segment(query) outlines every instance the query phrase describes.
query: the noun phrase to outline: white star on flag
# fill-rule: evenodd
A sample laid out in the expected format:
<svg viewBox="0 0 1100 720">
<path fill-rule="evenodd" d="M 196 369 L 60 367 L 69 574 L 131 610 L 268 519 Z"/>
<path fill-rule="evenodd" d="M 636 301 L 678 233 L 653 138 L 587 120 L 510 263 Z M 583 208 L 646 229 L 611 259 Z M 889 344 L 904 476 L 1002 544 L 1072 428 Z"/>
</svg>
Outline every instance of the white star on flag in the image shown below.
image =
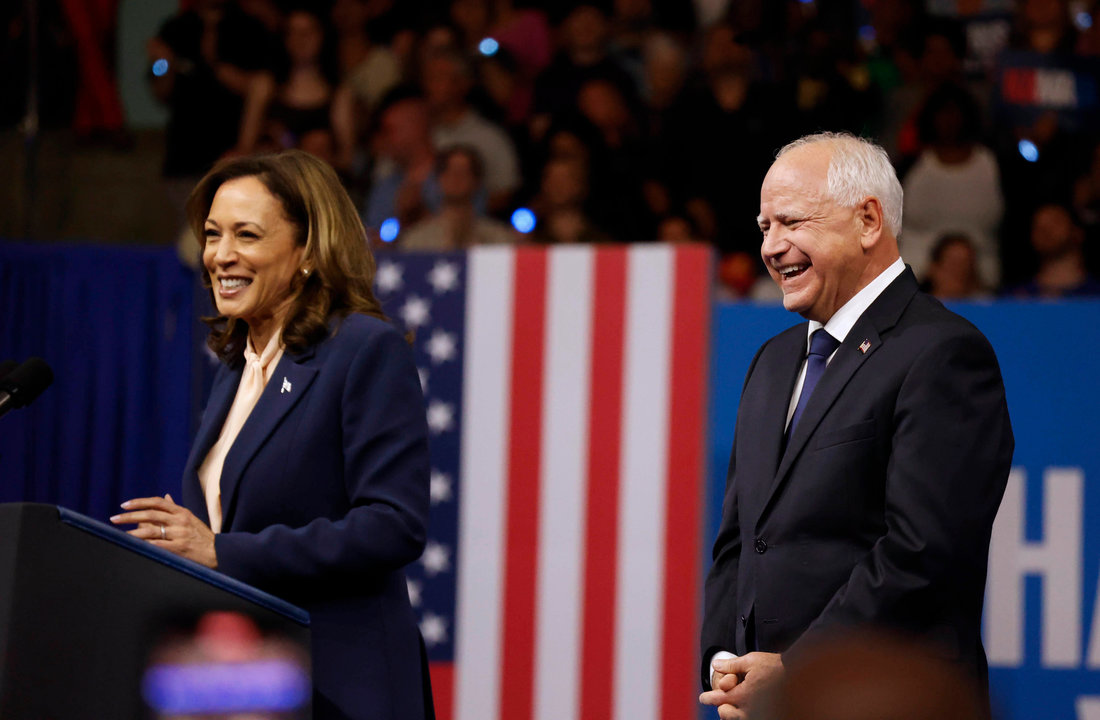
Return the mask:
<svg viewBox="0 0 1100 720">
<path fill-rule="evenodd" d="M 450 570 L 450 553 L 446 546 L 436 542 L 428 541 L 420 560 L 425 569 L 425 573 L 429 578 L 439 574 Z"/>
<path fill-rule="evenodd" d="M 434 435 L 451 430 L 454 424 L 454 409 L 451 404 L 439 401 L 431 400 L 426 413 L 427 424 Z"/>
<path fill-rule="evenodd" d="M 396 263 L 389 261 L 384 261 L 379 264 L 376 274 L 375 281 L 380 293 L 390 293 L 400 289 L 403 284 L 403 267 Z"/>
<path fill-rule="evenodd" d="M 428 382 L 430 373 L 428 369 L 424 368 L 418 368 L 419 381 L 421 385 L 422 391 L 425 395 L 428 393 Z"/>
<path fill-rule="evenodd" d="M 411 606 L 416 607 L 420 606 L 421 602 L 421 584 L 417 581 L 407 579 L 407 589 Z"/>
<path fill-rule="evenodd" d="M 445 617 L 429 612 L 425 612 L 422 620 L 419 625 L 420 631 L 427 646 L 433 646 L 443 642 L 447 639 L 447 623 Z"/>
<path fill-rule="evenodd" d="M 457 351 L 455 336 L 441 329 L 435 328 L 426 345 L 426 349 L 432 360 L 433 364 L 437 364 L 454 359 Z"/>
<path fill-rule="evenodd" d="M 455 263 L 442 260 L 434 265 L 427 277 L 428 281 L 432 286 L 436 294 L 441 294 L 456 288 L 458 284 L 458 269 Z"/>
<path fill-rule="evenodd" d="M 430 319 L 430 301 L 415 295 L 409 295 L 399 312 L 403 320 L 408 328 L 414 329 L 427 323 Z"/>
<path fill-rule="evenodd" d="M 432 505 L 451 500 L 453 496 L 452 489 L 452 481 L 450 476 L 446 473 L 432 469 L 430 479 L 430 501 Z"/>
</svg>

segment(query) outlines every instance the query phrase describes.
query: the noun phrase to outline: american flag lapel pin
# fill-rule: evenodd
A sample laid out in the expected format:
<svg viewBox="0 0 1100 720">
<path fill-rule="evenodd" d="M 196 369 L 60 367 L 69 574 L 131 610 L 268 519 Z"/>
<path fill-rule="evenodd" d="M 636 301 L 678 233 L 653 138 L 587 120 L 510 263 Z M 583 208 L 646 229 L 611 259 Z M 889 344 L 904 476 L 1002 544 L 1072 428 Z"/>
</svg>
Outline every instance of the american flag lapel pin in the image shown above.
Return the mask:
<svg viewBox="0 0 1100 720">
<path fill-rule="evenodd" d="M 868 350 L 869 350 L 871 346 L 871 342 L 867 339 L 865 339 L 858 348 L 862 354 L 866 354 Z"/>
</svg>

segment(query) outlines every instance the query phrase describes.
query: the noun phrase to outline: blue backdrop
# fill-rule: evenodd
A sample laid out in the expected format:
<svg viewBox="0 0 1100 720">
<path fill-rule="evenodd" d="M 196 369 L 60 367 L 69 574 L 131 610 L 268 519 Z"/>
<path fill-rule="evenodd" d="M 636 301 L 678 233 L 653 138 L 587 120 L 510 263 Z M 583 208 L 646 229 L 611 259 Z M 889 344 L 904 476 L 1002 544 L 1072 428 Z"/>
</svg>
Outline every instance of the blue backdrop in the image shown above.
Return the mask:
<svg viewBox="0 0 1100 720">
<path fill-rule="evenodd" d="M 1008 497 L 994 531 L 990 577 L 985 616 L 985 640 L 991 664 L 991 686 L 999 718 L 1059 720 L 1100 720 L 1100 592 L 1100 424 L 1096 420 L 1100 402 L 1100 384 L 1094 379 L 1100 366 L 1100 301 L 1049 303 L 1001 302 L 989 304 L 958 304 L 951 307 L 975 323 L 992 342 L 1001 364 L 1017 443 Z M 729 303 L 717 305 L 713 316 L 708 501 L 706 536 L 708 546 L 716 534 L 739 393 L 752 356 L 766 339 L 801 320 L 779 307 L 752 307 Z"/>
<path fill-rule="evenodd" d="M 193 401 L 196 278 L 180 264 L 173 250 L 0 243 L 0 360 L 24 361 L 28 356 L 41 356 L 54 368 L 56 381 L 32 405 L 0 417 L 0 502 L 29 501 L 56 503 L 105 521 L 126 498 L 152 493 L 178 492 L 179 479 L 189 446 Z"/>
</svg>

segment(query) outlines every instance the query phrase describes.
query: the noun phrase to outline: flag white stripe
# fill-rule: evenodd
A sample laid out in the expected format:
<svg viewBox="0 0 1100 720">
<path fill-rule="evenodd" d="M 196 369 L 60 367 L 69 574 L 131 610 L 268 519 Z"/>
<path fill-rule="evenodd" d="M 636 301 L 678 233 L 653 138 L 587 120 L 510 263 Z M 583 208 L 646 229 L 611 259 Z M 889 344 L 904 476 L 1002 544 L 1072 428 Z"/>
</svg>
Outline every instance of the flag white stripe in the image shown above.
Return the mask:
<svg viewBox="0 0 1100 720">
<path fill-rule="evenodd" d="M 540 532 L 537 569 L 534 716 L 537 720 L 571 720 L 578 712 L 582 573 L 588 443 L 588 405 L 590 376 L 592 276 L 595 256 L 590 248 L 561 248 L 549 255 L 542 405 L 542 444 L 540 468 Z"/>
<path fill-rule="evenodd" d="M 461 502 L 458 528 L 460 552 L 457 579 L 455 655 L 455 717 L 459 720 L 482 720 L 499 717 L 501 634 L 501 606 L 504 560 L 504 526 L 507 479 L 506 455 L 508 444 L 514 256 L 512 248 L 477 248 L 468 253 L 467 294 L 461 472 Z"/>
<path fill-rule="evenodd" d="M 670 361 L 669 352 L 674 258 L 668 247 L 635 248 L 629 253 L 624 360 L 623 425 L 621 456 L 616 618 L 616 644 L 613 693 L 615 720 L 655 720 L 658 716 L 661 660 L 660 643 L 664 573 L 665 502 Z"/>
</svg>

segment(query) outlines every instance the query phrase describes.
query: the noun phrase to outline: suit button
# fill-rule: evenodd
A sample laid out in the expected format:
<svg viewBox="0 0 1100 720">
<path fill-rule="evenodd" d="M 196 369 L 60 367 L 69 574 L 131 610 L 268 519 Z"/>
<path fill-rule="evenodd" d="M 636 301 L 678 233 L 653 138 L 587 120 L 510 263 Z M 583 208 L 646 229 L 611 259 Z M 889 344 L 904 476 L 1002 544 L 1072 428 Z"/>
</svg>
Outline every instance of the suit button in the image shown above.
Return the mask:
<svg viewBox="0 0 1100 720">
<path fill-rule="evenodd" d="M 768 546 L 764 538 L 757 538 L 754 543 L 754 548 L 757 553 L 762 554 L 766 552 Z"/>
<path fill-rule="evenodd" d="M 741 615 L 740 617 L 740 621 L 743 627 L 747 625 L 747 620 L 745 615 Z"/>
</svg>

